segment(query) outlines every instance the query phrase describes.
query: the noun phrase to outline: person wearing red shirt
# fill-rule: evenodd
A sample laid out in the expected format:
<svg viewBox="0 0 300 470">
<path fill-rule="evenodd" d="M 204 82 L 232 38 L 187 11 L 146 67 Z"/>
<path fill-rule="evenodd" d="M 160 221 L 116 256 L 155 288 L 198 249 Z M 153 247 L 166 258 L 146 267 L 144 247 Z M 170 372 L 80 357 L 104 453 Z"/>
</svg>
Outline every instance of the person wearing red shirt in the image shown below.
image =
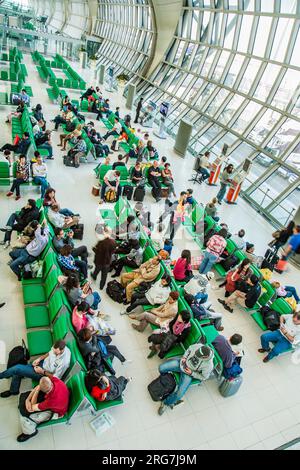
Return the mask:
<svg viewBox="0 0 300 470">
<path fill-rule="evenodd" d="M 176 263 L 173 270 L 173 273 L 175 280 L 183 282 L 187 282 L 193 277 L 191 265 L 191 254 L 190 250 L 183 250 L 181 254 L 181 257 L 177 259 Z"/>
<path fill-rule="evenodd" d="M 37 425 L 43 422 L 49 421 L 55 413 L 59 417 L 64 416 L 68 409 L 69 403 L 69 390 L 63 381 L 53 376 L 54 377 L 42 377 L 38 386 L 33 389 L 30 393 L 21 394 L 19 403 L 20 421 L 22 432 L 17 438 L 17 442 L 24 442 L 38 434 Z"/>
</svg>

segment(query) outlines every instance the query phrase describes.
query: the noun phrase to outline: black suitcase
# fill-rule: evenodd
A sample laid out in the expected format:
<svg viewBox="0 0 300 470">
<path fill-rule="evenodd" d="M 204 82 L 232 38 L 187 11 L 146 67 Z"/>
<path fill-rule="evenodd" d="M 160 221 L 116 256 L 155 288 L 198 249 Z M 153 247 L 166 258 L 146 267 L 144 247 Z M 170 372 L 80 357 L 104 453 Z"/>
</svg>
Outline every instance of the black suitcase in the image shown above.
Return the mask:
<svg viewBox="0 0 300 470">
<path fill-rule="evenodd" d="M 153 401 L 157 402 L 158 401 L 162 401 L 174 391 L 176 387 L 176 382 L 173 374 L 169 373 L 163 373 L 157 378 L 151 382 L 148 386 L 148 390 L 151 397 Z"/>
<path fill-rule="evenodd" d="M 233 254 L 231 255 L 230 255 L 224 260 L 220 261 L 220 265 L 227 271 L 228 271 L 239 263 L 238 257 Z"/>
<path fill-rule="evenodd" d="M 261 269 L 268 269 L 272 271 L 273 271 L 279 260 L 279 256 L 277 254 L 277 250 L 271 248 L 267 250 L 264 256 L 264 258 L 261 265 Z"/>
<path fill-rule="evenodd" d="M 121 194 L 129 200 L 133 199 L 132 198 L 134 188 L 133 187 L 129 185 L 125 185 L 123 188 L 123 193 Z"/>
<path fill-rule="evenodd" d="M 24 342 L 24 340 L 22 340 L 22 344 L 23 345 L 14 347 L 9 353 L 7 365 L 7 369 L 14 366 L 18 364 L 22 364 L 25 365 L 27 364 L 30 357 L 30 356 L 29 352 Z"/>
<path fill-rule="evenodd" d="M 135 191 L 134 192 L 133 197 L 134 201 L 139 202 L 143 202 L 145 195 L 145 191 L 144 187 L 136 187 Z"/>
<path fill-rule="evenodd" d="M 74 233 L 74 234 L 73 238 L 76 239 L 81 240 L 83 239 L 84 225 L 85 224 L 77 224 L 77 225 L 71 228 L 71 229 Z"/>
<path fill-rule="evenodd" d="M 108 282 L 106 290 L 106 292 L 110 298 L 116 302 L 121 303 L 123 303 L 125 299 L 125 290 L 121 284 L 116 280 L 115 280 Z"/>
</svg>

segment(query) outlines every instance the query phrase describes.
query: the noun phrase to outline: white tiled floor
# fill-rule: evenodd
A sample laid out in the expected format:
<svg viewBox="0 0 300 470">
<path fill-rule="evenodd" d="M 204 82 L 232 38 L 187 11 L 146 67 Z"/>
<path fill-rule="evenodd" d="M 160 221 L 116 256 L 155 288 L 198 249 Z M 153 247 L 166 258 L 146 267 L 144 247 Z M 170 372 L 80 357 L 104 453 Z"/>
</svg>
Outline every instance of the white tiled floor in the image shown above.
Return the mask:
<svg viewBox="0 0 300 470">
<path fill-rule="evenodd" d="M 237 311 L 234 315 L 224 313 L 225 335 L 240 332 L 244 337 L 246 356 L 243 362 L 244 382 L 237 396 L 225 399 L 219 395 L 217 382 L 213 379 L 199 387 L 191 388 L 186 395 L 184 405 L 159 417 L 157 413 L 157 404 L 151 401 L 147 389 L 149 382 L 157 375 L 158 359 L 147 360 L 147 332 L 139 334 L 131 330 L 128 318 L 120 317 L 118 306 L 103 293 L 101 309 L 110 314 L 118 331 L 114 342 L 133 362 L 124 369 L 116 362 L 117 371 L 134 377 L 126 392 L 124 406 L 109 410 L 116 422 L 115 426 L 100 437 L 96 437 L 89 424 L 93 417 L 86 412 L 75 418 L 71 426 L 62 425 L 41 430 L 37 437 L 20 446 L 15 439 L 19 431 L 17 407 L 17 398 L 0 399 L 0 449 L 147 449 L 272 449 L 300 435 L 300 398 L 298 393 L 300 382 L 300 368 L 291 362 L 291 355 L 285 355 L 264 365 L 258 352 L 260 330 L 247 314 Z M 98 200 L 90 194 L 95 181 L 92 164 L 81 165 L 79 169 L 67 168 L 63 166 L 61 157 L 62 153 L 57 146 L 59 134 L 53 133 L 55 160 L 48 163 L 50 183 L 57 189 L 58 201 L 65 207 L 73 208 L 81 214 L 85 225 L 84 243 L 90 248 L 95 244 L 94 230 Z M 20 286 L 7 266 L 8 253 L 1 248 L 0 256 L 1 268 L 0 272 L 1 298 L 8 304 L 1 311 L 0 340 L 5 341 L 8 351 L 26 337 L 22 299 Z M 243 226 L 247 234 L 247 240 L 255 242 L 258 254 L 263 254 L 273 228 L 242 200 L 236 206 L 223 205 L 220 209 L 220 214 L 234 232 Z M 160 141 L 153 139 L 161 154 L 167 155 L 174 170 L 177 192 L 191 185 L 187 181 L 192 174 L 193 158 L 180 159 L 172 150 L 173 144 L 172 140 Z M 32 86 L 34 93 L 33 104 L 42 103 L 48 126 L 52 128 L 50 121 L 57 113 L 59 106 L 50 104 L 46 92 L 46 86 L 40 80 L 30 57 L 24 56 L 29 73 L 28 83 Z M 4 225 L 9 214 L 23 205 L 26 197 L 39 195 L 34 190 L 23 189 L 23 198 L 18 203 L 5 197 L 5 188 L 0 189 L 1 204 L 0 223 Z M 215 195 L 217 188 L 195 186 L 195 198 L 205 203 Z M 3 123 L 8 107 L 0 110 L 1 132 L 1 144 L 10 141 L 11 133 L 10 126 Z M 292 267 L 283 277 L 284 282 L 299 286 L 299 271 Z M 118 104 L 125 111 L 123 97 L 116 95 L 111 97 L 113 107 Z M 216 299 L 221 292 L 212 290 L 210 297 L 215 307 L 219 308 Z M 7 383 L 1 380 L 0 391 L 7 389 Z M 83 75 L 90 80 L 89 71 L 82 71 Z M 178 239 L 177 245 L 182 247 L 183 241 Z M 70 91 L 71 98 L 79 95 Z M 146 202 L 151 204 L 152 200 L 147 196 Z M 23 390 L 30 383 L 24 381 Z M 175 248 L 174 257 L 179 252 Z M 157 209 L 157 205 L 151 207 Z"/>
</svg>

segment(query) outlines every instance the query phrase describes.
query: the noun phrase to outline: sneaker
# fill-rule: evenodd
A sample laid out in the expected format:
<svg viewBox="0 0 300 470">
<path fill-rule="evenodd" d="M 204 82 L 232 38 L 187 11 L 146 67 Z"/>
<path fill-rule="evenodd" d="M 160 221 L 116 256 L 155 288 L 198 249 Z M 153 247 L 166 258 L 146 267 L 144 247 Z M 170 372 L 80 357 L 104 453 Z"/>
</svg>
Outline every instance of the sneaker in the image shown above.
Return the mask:
<svg viewBox="0 0 300 470">
<path fill-rule="evenodd" d="M 16 196 L 15 199 L 17 202 L 20 198 L 21 200 L 21 196 Z"/>
<path fill-rule="evenodd" d="M 105 202 L 101 199 L 100 198 L 99 204 L 103 204 Z"/>
<path fill-rule="evenodd" d="M 270 347 L 269 349 L 265 349 L 261 348 L 257 350 L 259 351 L 257 352 L 262 353 L 269 352 L 270 351 Z"/>
<path fill-rule="evenodd" d="M 158 415 L 161 416 L 162 416 L 167 409 L 167 405 L 166 405 L 162 402 L 158 410 Z"/>
<path fill-rule="evenodd" d="M 0 308 L 1 308 L 7 303 L 3 302 L 1 303 L 0 304 Z"/>
<path fill-rule="evenodd" d="M 10 245 L 10 242 L 8 241 L 1 241 L 0 244 L 2 247 L 3 245 L 6 250 Z M 9 264 L 10 266 L 11 261 L 8 261 L 10 262 L 6 264 Z"/>
<path fill-rule="evenodd" d="M 12 196 L 13 194 L 14 193 L 10 191 L 5 195 L 8 197 Z"/>
<path fill-rule="evenodd" d="M 14 393 L 13 393 L 9 390 L 5 391 L 1 393 L 0 392 L 0 397 L 3 398 L 7 398 L 11 396 L 18 395 L 19 393 L 20 392 Z"/>
<path fill-rule="evenodd" d="M 38 430 L 36 430 L 33 434 L 27 435 L 29 434 L 23 434 L 25 433 L 20 434 L 17 438 L 17 442 L 21 442 L 21 443 L 26 441 L 35 436 L 38 434 Z"/>
<path fill-rule="evenodd" d="M 125 309 L 121 311 L 120 310 L 120 315 L 127 315 L 128 313 L 126 309 Z"/>
<path fill-rule="evenodd" d="M 151 350 L 147 357 L 147 359 L 151 359 L 153 357 L 157 354 L 157 351 L 153 349 L 154 350 Z"/>
<path fill-rule="evenodd" d="M 179 399 L 176 403 L 175 401 L 174 407 L 177 406 L 183 405 L 184 404 L 184 400 L 182 398 L 180 401 Z"/>
<path fill-rule="evenodd" d="M 218 201 L 217 201 L 219 205 L 222 205 L 222 202 Z"/>
<path fill-rule="evenodd" d="M 219 299 L 218 297 L 217 301 L 218 299 L 218 302 L 222 304 L 222 305 L 226 305 L 225 301 L 223 299 Z"/>
<path fill-rule="evenodd" d="M 217 331 L 223 331 L 224 329 L 223 325 L 222 327 L 221 325 L 218 329 L 217 327 Z"/>
<path fill-rule="evenodd" d="M 264 363 L 266 363 L 270 361 L 269 357 L 267 355 L 263 360 Z"/>
<path fill-rule="evenodd" d="M 225 310 L 231 312 L 229 313 L 233 313 L 233 309 L 226 304 L 225 303 L 224 308 Z"/>
</svg>

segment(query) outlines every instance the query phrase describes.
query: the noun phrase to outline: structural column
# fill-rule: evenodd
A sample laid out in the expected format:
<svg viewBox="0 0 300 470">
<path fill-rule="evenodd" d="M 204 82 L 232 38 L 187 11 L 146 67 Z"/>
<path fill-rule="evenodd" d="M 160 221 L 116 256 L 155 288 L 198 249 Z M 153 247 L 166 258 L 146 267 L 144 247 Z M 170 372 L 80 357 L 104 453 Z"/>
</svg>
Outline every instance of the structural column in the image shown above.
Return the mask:
<svg viewBox="0 0 300 470">
<path fill-rule="evenodd" d="M 136 86 L 132 84 L 129 84 L 127 90 L 127 94 L 126 107 L 131 110 L 133 106 L 134 101 L 136 94 Z"/>
<path fill-rule="evenodd" d="M 184 120 L 181 120 L 176 139 L 174 147 L 174 151 L 180 156 L 184 157 L 186 154 L 193 127 L 191 124 Z"/>
<path fill-rule="evenodd" d="M 96 72 L 96 79 L 99 84 L 102 85 L 104 84 L 105 78 L 106 69 L 105 65 L 101 64 L 100 63 L 99 67 Z"/>
<path fill-rule="evenodd" d="M 83 51 L 81 53 L 81 68 L 84 69 L 86 68 L 88 60 L 88 56 L 87 52 Z"/>
</svg>

